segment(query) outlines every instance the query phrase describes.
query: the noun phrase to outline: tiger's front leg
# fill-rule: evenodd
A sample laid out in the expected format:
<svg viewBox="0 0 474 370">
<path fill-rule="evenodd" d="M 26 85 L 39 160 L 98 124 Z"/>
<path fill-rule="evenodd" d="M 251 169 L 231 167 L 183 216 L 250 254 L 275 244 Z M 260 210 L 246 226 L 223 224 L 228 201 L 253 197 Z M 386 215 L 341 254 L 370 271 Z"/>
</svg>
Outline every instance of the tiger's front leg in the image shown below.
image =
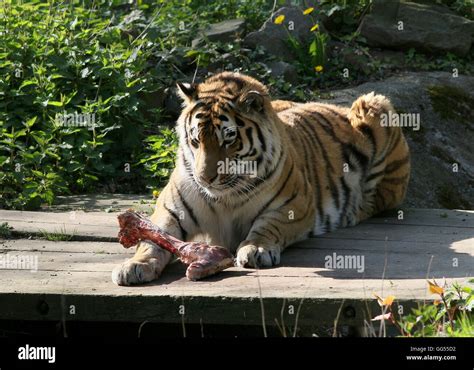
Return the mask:
<svg viewBox="0 0 474 370">
<path fill-rule="evenodd" d="M 236 262 L 239 267 L 251 267 L 255 268 L 275 266 L 279 264 L 281 252 L 288 246 L 296 242 L 307 238 L 314 224 L 314 207 L 312 196 L 301 191 L 294 187 L 293 192 L 286 197 L 282 197 L 274 202 L 274 207 L 258 216 L 254 222 L 245 240 L 241 242 L 237 250 Z"/>
<path fill-rule="evenodd" d="M 148 240 L 144 240 L 139 242 L 134 256 L 121 264 L 115 267 L 112 273 L 112 280 L 115 284 L 125 286 L 146 283 L 157 279 L 171 259 L 171 253 Z M 151 221 L 169 234 L 179 239 L 186 239 L 188 232 L 192 231 L 190 218 L 188 214 L 183 213 L 180 195 L 177 191 L 177 187 L 173 182 L 173 176 L 169 184 L 164 188 L 157 201 L 155 211 L 151 217 Z"/>
</svg>

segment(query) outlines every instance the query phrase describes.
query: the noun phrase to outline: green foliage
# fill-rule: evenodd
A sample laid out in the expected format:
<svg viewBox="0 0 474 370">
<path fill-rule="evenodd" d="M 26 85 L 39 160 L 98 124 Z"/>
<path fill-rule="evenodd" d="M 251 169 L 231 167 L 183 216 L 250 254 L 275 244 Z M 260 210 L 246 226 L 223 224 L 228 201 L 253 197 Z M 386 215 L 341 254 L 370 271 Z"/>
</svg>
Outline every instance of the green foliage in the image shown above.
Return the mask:
<svg viewBox="0 0 474 370">
<path fill-rule="evenodd" d="M 11 236 L 11 228 L 8 224 L 7 222 L 4 222 L 0 224 L 0 238 L 7 238 Z"/>
<path fill-rule="evenodd" d="M 389 296 L 384 299 L 375 295 L 382 310 L 382 314 L 375 317 L 371 321 L 380 321 L 380 333 L 386 333 L 386 321 L 390 322 L 397 330 L 401 336 L 408 337 L 470 337 L 474 336 L 474 319 L 472 313 L 474 306 L 474 291 L 471 284 L 474 284 L 474 279 L 470 279 L 466 285 L 462 286 L 456 282 L 449 286 L 442 287 L 434 281 L 428 281 L 429 291 L 438 297 L 433 302 L 429 303 L 424 302 L 419 304 L 417 308 L 412 308 L 411 313 L 401 316 L 392 307 L 396 296 Z M 372 334 L 376 332 L 374 327 L 371 325 Z"/>
<path fill-rule="evenodd" d="M 174 76 L 169 65 L 162 64 L 162 69 L 149 64 L 160 44 L 154 44 L 144 37 L 134 37 L 127 31 L 134 20 L 130 16 L 114 21 L 108 12 L 74 6 L 30 3 L 22 5 L 9 5 L 0 9 L 8 31 L 1 39 L 6 51 L 0 55 L 0 93 L 2 97 L 0 113 L 0 177 L 1 191 L 0 206 L 10 208 L 36 208 L 42 203 L 52 203 L 56 193 L 81 192 L 97 189 L 99 183 L 106 181 L 118 183 L 125 178 L 136 183 L 138 190 L 143 186 L 143 168 L 127 174 L 123 169 L 127 163 L 134 163 L 142 150 L 142 142 L 147 131 L 156 131 L 156 124 L 149 119 L 148 111 L 140 95 L 158 90 L 161 75 Z M 96 124 L 88 127 L 61 124 L 56 118 L 62 113 L 94 114 Z"/>
<path fill-rule="evenodd" d="M 473 1 L 471 0 L 436 0 L 437 3 L 450 7 L 452 10 L 461 15 L 469 19 L 474 20 L 474 12 Z"/>
<path fill-rule="evenodd" d="M 311 57 L 311 65 L 315 67 L 320 66 L 325 66 L 327 57 L 326 49 L 328 40 L 327 34 L 316 32 L 314 37 L 309 47 L 308 52 Z"/>
<path fill-rule="evenodd" d="M 254 30 L 258 29 L 271 13 L 273 2 L 266 0 L 230 0 L 226 1 L 218 0 L 188 0 L 186 2 L 194 14 L 198 14 L 201 19 L 206 19 L 208 23 L 214 23 L 222 21 L 226 19 L 239 18 L 244 18 L 246 21 L 248 30 Z M 169 3 L 173 3 L 171 0 Z"/>
<path fill-rule="evenodd" d="M 138 164 L 143 165 L 148 172 L 152 174 L 148 186 L 152 188 L 158 187 L 166 182 L 175 166 L 176 156 L 178 145 L 178 140 L 175 131 L 165 128 L 157 135 L 152 135 L 146 138 L 146 142 L 149 144 L 147 150 L 142 154 Z"/>
<path fill-rule="evenodd" d="M 474 294 L 471 286 L 463 286 L 455 283 L 447 289 L 440 288 L 439 299 L 432 304 L 420 305 L 417 309 L 412 309 L 412 313 L 403 317 L 400 321 L 400 325 L 406 336 L 422 337 L 433 336 L 466 337 L 470 337 L 474 336 L 474 321 L 472 315 L 472 311 L 474 307 Z"/>
</svg>

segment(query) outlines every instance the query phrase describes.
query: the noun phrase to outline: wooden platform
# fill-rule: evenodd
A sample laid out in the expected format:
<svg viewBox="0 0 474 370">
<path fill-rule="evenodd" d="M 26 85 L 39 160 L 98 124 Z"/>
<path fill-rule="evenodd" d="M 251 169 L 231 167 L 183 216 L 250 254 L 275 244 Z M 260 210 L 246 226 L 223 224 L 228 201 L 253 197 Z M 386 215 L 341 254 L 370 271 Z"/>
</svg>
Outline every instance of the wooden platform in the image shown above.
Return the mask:
<svg viewBox="0 0 474 370">
<path fill-rule="evenodd" d="M 362 326 L 364 321 L 380 313 L 372 293 L 384 296 L 393 294 L 406 312 L 419 301 L 432 298 L 427 291 L 426 277 L 434 278 L 439 282 L 465 282 L 474 275 L 474 211 L 414 210 L 404 210 L 404 218 L 399 221 L 396 215 L 374 218 L 355 227 L 344 229 L 296 244 L 284 252 L 281 265 L 275 268 L 259 270 L 232 268 L 204 281 L 190 282 L 184 276 L 185 267 L 177 262 L 166 269 L 160 280 L 144 286 L 118 287 L 111 282 L 111 270 L 134 252 L 124 249 L 115 241 L 117 233 L 116 213 L 78 211 L 57 213 L 8 211 L 0 210 L 0 223 L 6 222 L 13 227 L 13 238 L 0 240 L 0 258 L 24 255 L 38 258 L 38 272 L 8 268 L 0 270 L 0 320 L 106 321 L 115 322 L 150 322 L 186 324 L 261 325 L 275 326 L 275 320 L 289 327 L 302 327 L 301 335 L 306 335 L 316 328 L 326 327 L 330 329 L 339 313 L 338 326 Z M 332 268 L 326 264 L 329 257 L 347 256 L 364 262 L 363 268 Z M 50 241 L 38 238 L 46 232 L 59 232 L 73 234 L 72 241 Z"/>
</svg>

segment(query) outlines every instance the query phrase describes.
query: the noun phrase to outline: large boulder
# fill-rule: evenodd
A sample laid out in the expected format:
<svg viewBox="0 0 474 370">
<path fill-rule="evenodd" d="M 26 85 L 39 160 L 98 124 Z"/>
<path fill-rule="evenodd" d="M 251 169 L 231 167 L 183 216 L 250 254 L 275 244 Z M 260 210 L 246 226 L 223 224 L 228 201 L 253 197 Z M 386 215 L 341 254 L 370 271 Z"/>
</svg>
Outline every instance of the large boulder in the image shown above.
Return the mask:
<svg viewBox="0 0 474 370">
<path fill-rule="evenodd" d="M 286 61 L 292 61 L 296 59 L 293 51 L 288 42 L 289 34 L 302 44 L 306 44 L 310 39 L 312 33 L 310 30 L 315 23 L 318 23 L 315 12 L 309 15 L 304 15 L 302 9 L 294 7 L 283 7 L 276 11 L 263 25 L 259 30 L 248 34 L 244 39 L 244 46 L 255 49 L 258 45 L 264 47 L 268 53 Z M 283 24 L 274 24 L 275 19 L 282 15 L 285 17 Z"/>
<path fill-rule="evenodd" d="M 227 20 L 217 23 L 209 25 L 205 30 L 201 31 L 201 35 L 192 41 L 192 47 L 196 47 L 204 45 L 207 40 L 215 42 L 231 42 L 237 37 L 243 34 L 245 27 L 246 23 L 244 19 L 230 19 L 232 20 Z"/>
<path fill-rule="evenodd" d="M 441 6 L 389 0 L 379 0 L 374 2 L 372 12 L 364 17 L 359 28 L 361 35 L 365 37 L 370 45 L 379 47 L 396 48 L 413 48 L 428 52 L 450 52 L 464 57 L 469 52 L 474 36 L 474 22 L 453 13 L 447 8 Z"/>
<path fill-rule="evenodd" d="M 331 100 L 325 102 L 350 106 L 360 95 L 374 91 L 389 97 L 398 113 L 414 113 L 420 116 L 420 130 L 407 127 L 403 128 L 411 151 L 412 171 L 405 206 L 425 208 L 447 208 L 474 209 L 474 157 L 473 153 L 474 133 L 474 77 L 470 76 L 453 77 L 452 73 L 440 72 L 411 72 L 392 77 L 382 81 L 365 83 L 356 87 L 333 92 Z"/>
</svg>

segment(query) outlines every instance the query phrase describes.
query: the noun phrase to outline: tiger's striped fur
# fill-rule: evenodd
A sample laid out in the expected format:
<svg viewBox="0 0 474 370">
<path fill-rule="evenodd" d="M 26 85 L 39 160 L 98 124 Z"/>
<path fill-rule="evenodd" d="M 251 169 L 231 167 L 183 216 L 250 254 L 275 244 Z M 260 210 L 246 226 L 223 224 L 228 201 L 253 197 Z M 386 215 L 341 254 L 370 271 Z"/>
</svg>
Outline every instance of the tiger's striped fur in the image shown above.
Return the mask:
<svg viewBox="0 0 474 370">
<path fill-rule="evenodd" d="M 312 235 L 331 231 L 338 227 L 351 226 L 383 210 L 395 207 L 404 199 L 410 172 L 409 150 L 401 129 L 397 127 L 381 127 L 380 116 L 395 110 L 386 97 L 372 93 L 359 97 L 350 108 L 318 103 L 295 103 L 281 100 L 271 101 L 266 87 L 252 77 L 226 72 L 212 77 L 198 85 L 180 85 L 180 93 L 184 101 L 184 108 L 176 126 L 180 141 L 177 164 L 168 184 L 159 196 L 152 221 L 176 237 L 188 240 L 206 237 L 210 243 L 227 247 L 236 252 L 238 266 L 263 267 L 279 264 L 281 251 L 289 245 Z M 134 257 L 114 270 L 113 278 L 116 283 L 126 285 L 153 280 L 158 277 L 170 258 L 170 254 L 149 242 L 141 242 Z M 227 159 L 257 162 L 257 177 L 218 173 L 218 163 Z"/>
</svg>

